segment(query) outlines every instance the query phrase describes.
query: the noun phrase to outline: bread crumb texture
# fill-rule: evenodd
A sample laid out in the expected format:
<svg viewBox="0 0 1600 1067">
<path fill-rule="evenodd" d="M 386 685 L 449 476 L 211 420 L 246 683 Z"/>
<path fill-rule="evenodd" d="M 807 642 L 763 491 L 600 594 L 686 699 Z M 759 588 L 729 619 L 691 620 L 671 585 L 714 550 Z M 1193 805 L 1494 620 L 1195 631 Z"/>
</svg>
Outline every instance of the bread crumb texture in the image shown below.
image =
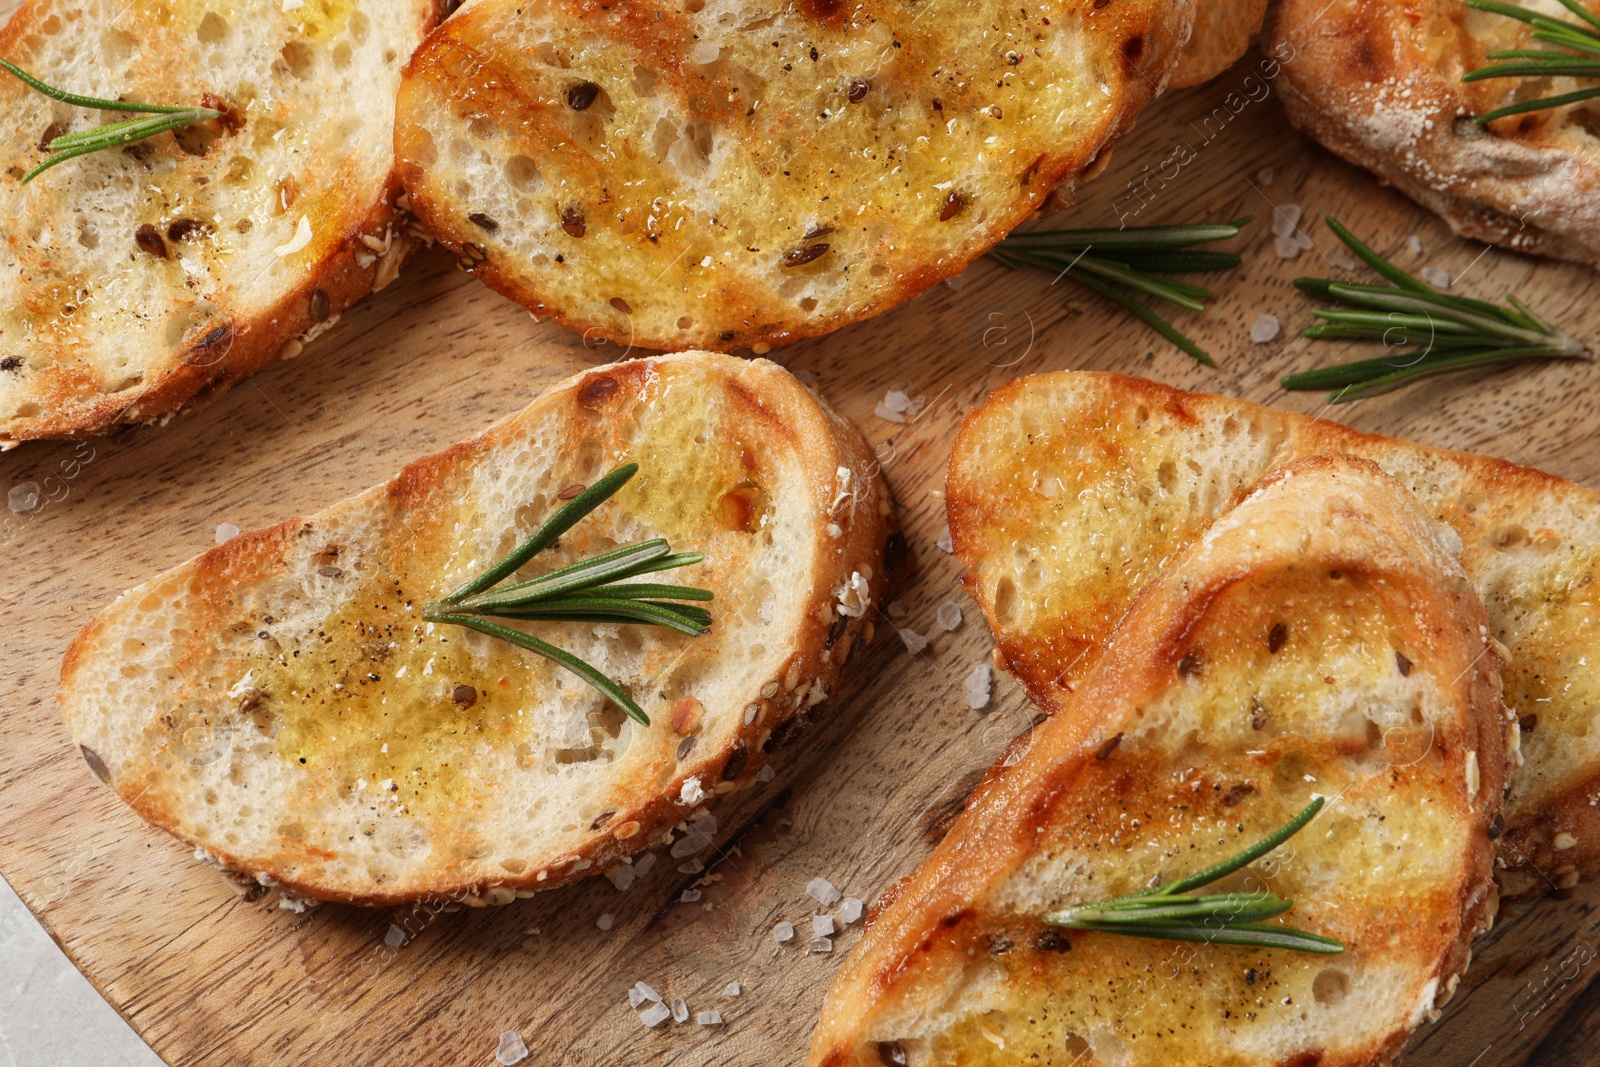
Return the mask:
<svg viewBox="0 0 1600 1067">
<path fill-rule="evenodd" d="M 1486 606 L 1490 635 L 1508 650 L 1502 670 L 1506 700 L 1522 717 L 1524 767 L 1515 775 L 1506 821 L 1546 842 L 1552 833 L 1589 827 L 1580 847 L 1554 859 L 1543 845 L 1519 840 L 1504 856 L 1509 867 L 1536 866 L 1554 879 L 1574 867 L 1600 874 L 1600 820 L 1588 800 L 1600 780 L 1600 731 L 1593 718 L 1600 692 L 1600 494 L 1535 470 L 1484 457 L 1367 434 L 1260 405 L 1174 390 L 1153 382 L 1114 375 L 1066 372 L 1029 377 L 1000 390 L 964 424 L 953 455 L 947 493 L 956 547 L 967 567 L 969 587 L 990 618 L 1007 664 L 1045 707 L 1059 706 L 1137 594 L 1173 554 L 1195 540 L 1249 486 L 1283 463 L 1328 451 L 1370 458 L 1408 487 L 1459 557 Z M 1583 802 L 1554 811 L 1579 794 Z"/>
<path fill-rule="evenodd" d="M 1429 1011 L 1444 980 L 1461 969 L 1491 882 L 1487 827 L 1500 806 L 1509 728 L 1492 676 L 1494 655 L 1480 630 L 1483 608 L 1405 490 L 1369 463 L 1319 456 L 1245 501 L 1163 570 L 1139 599 L 1080 688 L 997 769 L 910 887 L 880 916 L 826 1004 L 812 1065 L 1081 1065 L 1386 1063 Z M 1130 894 L 1208 868 L 1269 835 L 1319 795 L 1328 806 L 1288 843 L 1206 892 L 1272 892 L 1295 902 L 1278 923 L 1336 938 L 1347 950 L 1338 956 L 1154 940 L 1048 927 L 1041 918 L 1054 909 Z M 1469 787 L 1465 765 L 1481 766 L 1483 791 Z"/>
<path fill-rule="evenodd" d="M 309 0 L 292 6 L 275 0 L 136 0 L 132 3 L 28 0 L 0 32 L 0 53 L 49 84 L 94 97 L 216 108 L 224 118 L 64 162 L 22 186 L 24 172 L 44 159 L 40 141 L 131 116 L 76 107 L 44 97 L 9 75 L 0 78 L 0 169 L 0 440 L 81 434 L 167 414 L 202 390 L 213 392 L 273 359 L 294 354 L 353 301 L 394 275 L 405 241 L 392 231 L 393 103 L 402 67 L 436 17 L 432 0 Z"/>
<path fill-rule="evenodd" d="M 145 816 L 239 868 L 326 898 L 384 900 L 490 886 L 529 889 L 572 879 L 655 843 L 706 796 L 734 788 L 764 764 L 776 727 L 819 708 L 861 625 L 834 612 L 834 593 L 853 572 L 874 573 L 879 589 L 887 503 L 865 466 L 866 449 L 781 368 L 721 356 L 679 357 L 600 368 L 553 389 L 521 415 L 321 514 L 241 536 L 128 593 L 85 630 L 64 666 L 62 703 L 77 740 L 95 753 L 118 791 Z M 536 633 L 619 681 L 651 717 L 649 728 L 634 723 L 573 674 L 505 643 L 421 618 L 421 610 L 512 549 L 559 504 L 558 494 L 633 460 L 642 470 L 622 491 L 529 564 L 524 577 L 655 535 L 707 558 L 667 579 L 714 590 L 712 632 L 697 638 L 645 626 L 542 623 Z M 839 541 L 821 533 L 829 520 L 848 531 Z M 850 475 L 844 498 L 835 498 L 839 471 Z"/>
<path fill-rule="evenodd" d="M 784 343 L 875 314 L 961 270 L 1093 162 L 1165 82 L 1193 18 L 1193 0 L 1055 0 L 1030 6 L 933 0 L 911 5 L 864 0 L 808 0 L 765 8 L 727 0 L 599 6 L 572 0 L 474 0 L 435 32 L 410 64 L 401 92 L 397 136 L 402 179 L 420 216 L 485 280 L 537 312 L 616 339 L 660 348 Z"/>
</svg>

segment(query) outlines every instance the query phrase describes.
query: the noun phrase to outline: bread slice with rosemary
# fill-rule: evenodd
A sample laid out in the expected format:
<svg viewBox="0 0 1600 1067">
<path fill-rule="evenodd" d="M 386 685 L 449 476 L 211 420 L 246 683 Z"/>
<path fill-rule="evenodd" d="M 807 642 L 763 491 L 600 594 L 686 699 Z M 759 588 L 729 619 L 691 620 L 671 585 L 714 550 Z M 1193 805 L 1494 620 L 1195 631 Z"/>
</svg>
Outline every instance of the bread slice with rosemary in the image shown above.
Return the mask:
<svg viewBox="0 0 1600 1067">
<path fill-rule="evenodd" d="M 1486 605 L 1491 635 L 1508 650 L 1503 671 L 1507 703 L 1522 713 L 1524 766 L 1514 777 L 1500 862 L 1503 894 L 1520 897 L 1560 889 L 1600 874 L 1600 814 L 1590 802 L 1600 789 L 1600 736 L 1594 713 L 1600 706 L 1600 601 L 1600 495 L 1551 475 L 1495 459 L 1355 431 L 1336 423 L 1218 396 L 1186 393 L 1155 382 L 1109 374 L 1065 372 L 1022 378 L 996 391 L 962 426 L 952 456 L 946 490 L 953 542 L 967 571 L 967 587 L 987 614 L 1007 666 L 1046 710 L 1063 706 L 1131 602 L 1166 560 L 1198 539 L 1240 493 L 1276 467 L 1308 455 L 1342 452 L 1374 461 L 1412 490 L 1425 513 L 1449 526 L 1462 541 L 1462 560 Z"/>
<path fill-rule="evenodd" d="M 1176 1064 L 1351 1067 L 1388 1064 L 1414 1028 L 1449 999 L 1469 958 L 1469 941 L 1493 916 L 1491 828 L 1501 805 L 1512 721 L 1502 702 L 1482 605 L 1454 555 L 1453 537 L 1420 514 L 1407 490 L 1367 461 L 1329 455 L 1300 461 L 1276 473 L 1172 560 L 1140 595 L 1088 673 L 1051 718 L 1015 742 L 926 863 L 884 905 L 830 991 L 811 1050 L 811 1067 L 925 1067 L 933 1064 L 1152 1067 Z M 1229 874 L 1208 869 L 1237 855 L 1250 863 Z"/>
<path fill-rule="evenodd" d="M 1483 123 L 1475 121 L 1505 106 L 1568 92 L 1579 85 L 1558 66 L 1562 54 L 1553 51 L 1535 65 L 1556 76 L 1463 82 L 1463 76 L 1492 64 L 1490 51 L 1536 48 L 1530 27 L 1515 19 L 1470 8 L 1460 0 L 1282 0 L 1271 27 L 1274 53 L 1285 58 L 1279 86 L 1290 119 L 1331 151 L 1372 172 L 1442 218 L 1459 234 L 1515 250 L 1600 266 L 1600 220 L 1591 208 L 1600 181 L 1600 155 L 1592 131 L 1592 116 L 1582 101 Z M 1579 20 L 1554 4 L 1522 1 L 1511 8 L 1556 15 L 1581 26 Z"/>
<path fill-rule="evenodd" d="M 130 116 L 50 98 L 0 70 L 0 170 L 0 449 L 29 438 L 80 436 L 163 418 L 227 387 L 276 359 L 289 358 L 334 323 L 344 308 L 393 278 L 408 243 L 394 205 L 400 191 L 393 177 L 393 104 L 402 66 L 439 16 L 437 0 L 245 0 L 225 5 L 26 0 L 0 31 L 0 56 L 51 87 L 100 100 L 203 107 L 221 117 L 67 160 L 22 183 L 49 156 L 44 145 Z"/>
<path fill-rule="evenodd" d="M 408 67 L 400 94 L 396 141 L 411 206 L 466 267 L 503 294 L 570 327 L 650 348 L 774 346 L 821 334 L 881 312 L 956 274 L 1034 212 L 1058 186 L 1065 198 L 1165 83 L 1189 31 L 1195 0 L 1052 0 L 1023 7 L 990 0 L 924 0 L 914 5 L 873 0 L 812 0 L 769 7 L 645 2 L 605 6 L 570 0 L 473 0 L 432 34 Z"/>
<path fill-rule="evenodd" d="M 60 692 L 63 713 L 87 761 L 140 814 L 241 876 L 300 896 L 383 906 L 425 897 L 494 904 L 600 872 L 666 837 L 710 800 L 750 783 L 775 748 L 821 714 L 889 583 L 891 502 L 860 434 L 776 364 L 688 352 L 594 368 L 550 388 L 521 413 L 323 512 L 242 535 L 129 591 L 85 627 L 65 655 Z M 452 597 L 569 499 L 589 509 L 582 487 L 617 490 L 519 572 L 525 578 L 661 537 L 704 560 L 672 556 L 661 585 L 596 587 L 558 604 L 488 612 L 480 589 Z M 505 625 L 574 657 L 623 694 L 615 704 L 569 667 L 468 627 Z M 710 628 L 632 625 L 638 614 L 695 613 L 666 601 L 710 590 Z M 640 468 L 619 490 L 598 480 L 630 461 Z M 648 726 L 623 712 L 634 701 Z"/>
</svg>

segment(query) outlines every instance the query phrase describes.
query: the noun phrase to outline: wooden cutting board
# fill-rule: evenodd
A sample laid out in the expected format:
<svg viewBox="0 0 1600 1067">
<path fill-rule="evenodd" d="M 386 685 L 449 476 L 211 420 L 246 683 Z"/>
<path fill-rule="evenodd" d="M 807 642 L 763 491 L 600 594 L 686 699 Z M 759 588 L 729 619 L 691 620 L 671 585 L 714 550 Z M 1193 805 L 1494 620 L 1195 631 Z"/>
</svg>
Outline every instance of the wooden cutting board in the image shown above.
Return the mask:
<svg viewBox="0 0 1600 1067">
<path fill-rule="evenodd" d="M 403 917 L 328 906 L 300 916 L 237 896 L 171 838 L 146 827 L 90 775 L 58 718 L 53 695 L 59 656 L 75 630 L 120 590 L 211 545 L 219 522 L 254 527 L 321 508 L 518 409 L 544 385 L 625 351 L 584 341 L 491 293 L 436 251 L 416 256 L 396 284 L 362 304 L 297 360 L 265 372 L 197 414 L 104 441 L 24 446 L 0 458 L 0 491 L 36 484 L 41 501 L 32 513 L 0 512 L 6 654 L 0 668 L 0 870 L 89 978 L 170 1064 L 492 1064 L 501 1031 L 520 1031 L 536 1065 L 799 1065 L 827 982 L 860 935 L 851 927 L 828 956 L 804 951 L 814 906 L 803 890 L 816 875 L 867 901 L 923 860 L 983 769 L 1032 716 L 1015 684 L 1000 676 L 988 709 L 968 709 L 961 680 L 992 646 L 980 615 L 960 594 L 954 560 L 940 549 L 943 469 L 956 421 L 994 387 L 1022 373 L 1100 367 L 1322 414 L 1318 395 L 1285 395 L 1274 383 L 1283 372 L 1353 357 L 1345 348 L 1298 338 L 1312 305 L 1288 285 L 1298 273 L 1333 274 L 1329 231 L 1307 222 L 1317 249 L 1288 262 L 1276 255 L 1268 221 L 1275 205 L 1303 204 L 1308 220 L 1332 212 L 1405 267 L 1440 266 L 1458 278 L 1457 291 L 1491 298 L 1513 289 L 1546 316 L 1600 343 L 1600 280 L 1587 269 L 1523 258 L 1453 239 L 1435 219 L 1294 134 L 1249 61 L 1210 86 L 1158 101 L 1066 224 L 1259 219 L 1237 243 L 1245 267 L 1215 280 L 1220 296 L 1205 316 L 1177 314 L 1221 366 L 1200 368 L 1113 306 L 1040 272 L 1012 273 L 986 262 L 888 315 L 773 355 L 817 384 L 877 444 L 917 560 L 900 624 L 933 637 L 927 650 L 911 655 L 887 625 L 836 696 L 830 725 L 789 756 L 774 787 L 740 809 L 719 809 L 721 857 L 699 903 L 676 903 L 692 881 L 667 859 L 625 894 L 601 878 L 501 909 Z M 1444 1017 L 1412 1040 L 1410 1067 L 1593 1064 L 1600 1021 L 1600 890 L 1589 888 L 1502 918 Z M 1596 366 L 1571 362 L 1430 382 L 1390 397 L 1324 412 L 1358 427 L 1500 456 L 1600 486 Z M 643 1027 L 625 997 L 640 979 L 697 1010 L 719 1009 L 727 1025 Z M 879 419 L 873 407 L 897 386 L 927 403 L 906 426 Z M 1264 312 L 1284 321 L 1281 338 L 1252 345 L 1249 327 Z M 936 608 L 953 599 L 967 620 L 950 634 L 935 625 Z M 803 928 L 793 943 L 778 945 L 770 931 L 782 919 Z"/>
</svg>

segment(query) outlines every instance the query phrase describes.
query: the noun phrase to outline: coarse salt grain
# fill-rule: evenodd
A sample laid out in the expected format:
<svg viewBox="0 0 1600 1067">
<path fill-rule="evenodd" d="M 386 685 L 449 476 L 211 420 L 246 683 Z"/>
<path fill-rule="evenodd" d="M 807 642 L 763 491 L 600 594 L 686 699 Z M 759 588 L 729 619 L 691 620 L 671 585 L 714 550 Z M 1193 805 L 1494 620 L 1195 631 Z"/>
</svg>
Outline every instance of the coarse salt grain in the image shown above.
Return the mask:
<svg viewBox="0 0 1600 1067">
<path fill-rule="evenodd" d="M 704 864 L 698 859 L 691 859 L 679 865 L 677 869 L 680 873 L 689 874 L 697 874 L 705 870 Z"/>
<path fill-rule="evenodd" d="M 659 1003 L 663 1000 L 661 996 L 653 987 L 642 981 L 639 981 L 634 988 L 639 992 L 644 999 Z"/>
<path fill-rule="evenodd" d="M 1277 236 L 1274 245 L 1277 256 L 1282 259 L 1297 259 L 1302 250 L 1297 239 L 1292 236 Z"/>
<path fill-rule="evenodd" d="M 715 1010 L 708 1010 L 697 1013 L 696 1018 L 697 1024 L 704 1026 L 719 1025 L 723 1025 L 723 1019 L 721 1013 Z"/>
<path fill-rule="evenodd" d="M 807 946 L 807 954 L 823 954 L 832 952 L 832 941 L 826 937 L 820 937 L 812 940 Z"/>
<path fill-rule="evenodd" d="M 671 1016 L 671 1010 L 663 1003 L 653 1003 L 639 1013 L 639 1018 L 647 1027 L 654 1028 Z"/>
<path fill-rule="evenodd" d="M 702 890 L 696 889 L 687 889 L 681 895 L 679 902 L 687 904 L 699 902 L 703 896 Z"/>
<path fill-rule="evenodd" d="M 596 921 L 597 927 L 603 931 L 610 931 L 614 925 L 614 916 L 608 912 L 599 916 Z"/>
<path fill-rule="evenodd" d="M 833 918 L 829 915 L 818 915 L 812 917 L 813 934 L 817 937 L 831 937 L 835 932 L 835 926 Z"/>
<path fill-rule="evenodd" d="M 908 651 L 913 654 L 917 654 L 926 649 L 929 643 L 928 638 L 916 631 L 905 629 L 898 629 L 898 633 Z"/>
<path fill-rule="evenodd" d="M 681 790 L 679 800 L 681 804 L 688 805 L 698 804 L 706 797 L 700 781 L 699 777 L 691 777 L 685 781 Z"/>
<path fill-rule="evenodd" d="M 627 891 L 636 881 L 637 872 L 631 864 L 622 863 L 606 871 L 605 875 L 618 891 Z"/>
<path fill-rule="evenodd" d="M 520 1033 L 516 1031 L 506 1031 L 500 1035 L 498 1048 L 496 1054 L 496 1061 L 504 1067 L 509 1067 L 520 1062 L 528 1056 L 528 1049 Z"/>
<path fill-rule="evenodd" d="M 893 600 L 887 606 L 887 613 L 891 619 L 897 619 L 902 618 L 908 613 L 903 603 L 898 600 Z"/>
<path fill-rule="evenodd" d="M 223 544 L 235 537 L 241 532 L 239 527 L 230 523 L 221 523 L 215 528 L 214 539 L 216 544 Z"/>
<path fill-rule="evenodd" d="M 1283 204 L 1274 208 L 1271 230 L 1275 236 L 1284 237 L 1294 235 L 1303 217 L 1303 208 L 1296 204 Z"/>
<path fill-rule="evenodd" d="M 992 669 L 988 662 L 978 662 L 964 681 L 966 704 L 971 710 L 980 710 L 988 705 L 991 699 Z"/>
<path fill-rule="evenodd" d="M 939 549 L 948 554 L 953 553 L 953 544 L 949 527 L 946 525 L 939 536 L 936 540 L 936 545 Z"/>
<path fill-rule="evenodd" d="M 1257 178 L 1260 184 L 1268 186 L 1272 185 L 1275 179 L 1276 173 L 1276 169 L 1271 167 L 1261 168 L 1257 175 Z"/>
<path fill-rule="evenodd" d="M 642 878 L 652 869 L 657 860 L 656 854 L 652 853 L 645 853 L 637 857 L 633 862 L 633 868 L 637 877 Z"/>
<path fill-rule="evenodd" d="M 635 987 L 631 987 L 628 992 L 628 996 L 630 1007 L 636 1009 L 648 999 Z"/>
<path fill-rule="evenodd" d="M 1436 289 L 1449 289 L 1451 282 L 1451 277 L 1448 271 L 1435 267 L 1424 267 L 1419 273 L 1423 280 Z"/>
<path fill-rule="evenodd" d="M 848 897 L 843 900 L 840 909 L 840 918 L 847 924 L 852 924 L 858 921 L 863 913 L 863 903 L 859 898 Z"/>
<path fill-rule="evenodd" d="M 824 907 L 830 907 L 841 899 L 842 894 L 825 878 L 819 876 L 812 879 L 806 887 L 805 893 Z"/>
<path fill-rule="evenodd" d="M 39 506 L 41 499 L 41 493 L 38 484 L 34 482 L 25 482 L 12 487 L 8 493 L 7 502 L 10 511 L 17 514 L 31 512 Z"/>
<path fill-rule="evenodd" d="M 707 65 L 713 63 L 720 57 L 721 49 L 717 44 L 706 41 L 702 41 L 695 45 L 690 51 L 689 57 L 691 62 L 698 65 Z"/>
<path fill-rule="evenodd" d="M 1406 242 L 1408 251 L 1412 254 L 1419 256 L 1423 254 L 1424 250 L 1421 240 L 1417 235 L 1409 235 Z"/>
<path fill-rule="evenodd" d="M 794 927 L 792 923 L 784 921 L 775 925 L 773 929 L 773 936 L 776 941 L 780 943 L 785 943 L 793 939 L 794 935 Z"/>
<path fill-rule="evenodd" d="M 672 1016 L 675 1022 L 682 1023 L 687 1021 L 690 1013 L 686 1004 L 683 998 L 674 998 L 671 1004 L 671 1010 Z"/>
<path fill-rule="evenodd" d="M 1257 317 L 1251 326 L 1250 335 L 1252 342 L 1259 344 L 1270 342 L 1279 335 L 1281 328 L 1280 320 L 1274 315 L 1263 313 Z"/>
<path fill-rule="evenodd" d="M 961 624 L 963 616 L 959 605 L 953 601 L 945 601 L 937 610 L 936 619 L 941 628 L 947 632 L 956 630 Z"/>
<path fill-rule="evenodd" d="M 723 990 L 723 995 L 730 998 L 740 996 L 742 992 L 741 984 L 737 981 L 729 983 Z"/>
<path fill-rule="evenodd" d="M 763 783 L 772 781 L 775 776 L 775 770 L 770 764 L 764 765 L 756 772 L 756 781 Z"/>
</svg>

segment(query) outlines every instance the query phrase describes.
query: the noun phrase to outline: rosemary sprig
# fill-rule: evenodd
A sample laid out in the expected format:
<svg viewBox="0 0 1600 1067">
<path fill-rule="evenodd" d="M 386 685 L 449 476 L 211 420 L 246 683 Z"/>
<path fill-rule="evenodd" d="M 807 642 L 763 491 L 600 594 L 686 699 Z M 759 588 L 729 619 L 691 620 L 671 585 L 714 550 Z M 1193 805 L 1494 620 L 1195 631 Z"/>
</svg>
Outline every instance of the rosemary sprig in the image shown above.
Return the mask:
<svg viewBox="0 0 1600 1067">
<path fill-rule="evenodd" d="M 1210 367 L 1215 365 L 1208 353 L 1132 294 L 1142 293 L 1193 311 L 1201 311 L 1212 294 L 1208 289 L 1172 278 L 1167 274 L 1231 270 L 1242 262 L 1236 254 L 1193 250 L 1193 246 L 1233 238 L 1251 218 L 1247 217 L 1232 223 L 1042 231 L 1011 234 L 989 253 L 1009 267 L 1035 266 L 1065 275 L 1126 308 L 1197 361 Z"/>
<path fill-rule="evenodd" d="M 1469 8 L 1519 20 L 1533 27 L 1532 38 L 1560 49 L 1515 49 L 1491 51 L 1486 57 L 1498 62 L 1467 73 L 1462 78 L 1463 83 L 1503 78 L 1543 77 L 1600 78 L 1600 19 L 1575 0 L 1558 0 L 1583 21 L 1577 24 L 1554 18 L 1514 5 L 1486 0 L 1466 0 Z M 1503 117 L 1574 104 L 1600 95 L 1600 87 L 1590 87 L 1566 93 L 1513 103 L 1475 118 L 1477 125 L 1485 125 Z"/>
<path fill-rule="evenodd" d="M 1514 295 L 1506 295 L 1507 306 L 1438 292 L 1380 255 L 1330 216 L 1325 221 L 1336 237 L 1390 285 L 1355 284 L 1316 278 L 1297 278 L 1294 286 L 1313 297 L 1336 301 L 1350 307 L 1316 309 L 1313 313 L 1320 322 L 1303 331 L 1308 338 L 1377 340 L 1397 350 L 1389 355 L 1288 375 L 1280 383 L 1287 390 L 1331 389 L 1329 403 L 1344 403 L 1385 393 L 1417 380 L 1458 371 L 1531 359 L 1587 357 L 1587 346 L 1540 318 Z"/>
<path fill-rule="evenodd" d="M 44 95 L 79 107 L 144 114 L 148 117 L 109 124 L 53 138 L 48 144 L 49 155 L 47 159 L 27 172 L 20 182 L 26 185 L 43 172 L 67 160 L 94 152 L 126 145 L 198 122 L 220 118 L 223 113 L 211 108 L 147 104 L 110 100 L 74 94 L 46 84 L 10 62 L 0 58 L 0 67 Z"/>
<path fill-rule="evenodd" d="M 1242 868 L 1277 848 L 1311 821 L 1326 803 L 1320 795 L 1277 831 L 1222 862 L 1174 882 L 1110 900 L 1067 908 L 1045 915 L 1045 922 L 1055 926 L 1154 939 L 1241 945 L 1328 954 L 1343 953 L 1344 945 L 1333 938 L 1263 922 L 1289 910 L 1294 902 L 1267 892 L 1191 895 L 1189 891 L 1210 884 Z"/>
<path fill-rule="evenodd" d="M 465 627 L 541 655 L 579 676 L 646 727 L 650 718 L 621 686 L 582 659 L 513 627 L 489 620 L 484 616 L 531 621 L 659 625 L 693 637 L 707 633 L 713 619 L 707 610 L 678 601 L 710 602 L 715 596 L 710 590 L 678 585 L 628 582 L 631 578 L 699 563 L 704 557 L 699 553 L 672 553 L 666 540 L 658 538 L 627 545 L 512 585 L 494 588 L 618 491 L 640 468 L 631 462 L 612 471 L 553 513 L 537 530 L 505 557 L 443 599 L 426 604 L 422 613 L 426 620 Z"/>
</svg>

